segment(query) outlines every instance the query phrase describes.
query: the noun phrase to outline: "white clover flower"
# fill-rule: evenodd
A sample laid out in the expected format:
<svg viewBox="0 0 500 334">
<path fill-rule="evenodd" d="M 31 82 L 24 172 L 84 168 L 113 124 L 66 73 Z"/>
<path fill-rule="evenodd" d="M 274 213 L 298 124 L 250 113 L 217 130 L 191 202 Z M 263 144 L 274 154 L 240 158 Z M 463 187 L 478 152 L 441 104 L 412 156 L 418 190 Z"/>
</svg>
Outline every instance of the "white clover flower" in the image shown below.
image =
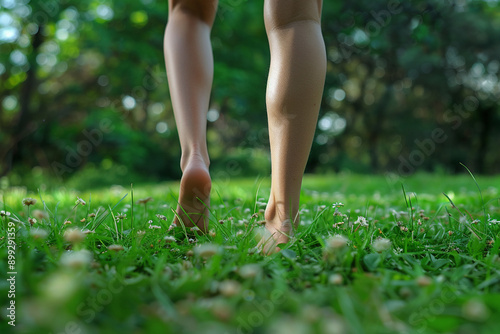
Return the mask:
<svg viewBox="0 0 500 334">
<path fill-rule="evenodd" d="M 60 259 L 60 262 L 63 266 L 75 269 L 83 268 L 90 264 L 92 258 L 92 254 L 87 250 L 82 250 L 78 251 L 70 251 L 63 254 Z"/>
<path fill-rule="evenodd" d="M 28 206 L 33 205 L 37 203 L 37 200 L 32 198 L 24 198 L 22 201 L 22 202 L 24 206 Z"/>
<path fill-rule="evenodd" d="M 51 276 L 44 281 L 43 286 L 44 287 L 42 291 L 44 297 L 43 301 L 51 303 L 62 304 L 71 299 L 75 293 L 78 289 L 78 283 L 76 278 L 74 274 L 70 272 L 66 271 L 61 271 L 51 275 Z"/>
<path fill-rule="evenodd" d="M 220 283 L 218 288 L 220 293 L 224 296 L 227 297 L 231 297 L 239 294 L 241 290 L 241 285 L 238 281 L 232 280 L 225 280 Z"/>
<path fill-rule="evenodd" d="M 373 250 L 377 252 L 377 253 L 381 253 L 391 248 L 391 242 L 389 239 L 383 238 L 379 238 L 373 241 L 372 246 Z"/>
<path fill-rule="evenodd" d="M 343 280 L 343 279 L 342 275 L 338 274 L 333 274 L 329 276 L 328 281 L 330 284 L 334 285 L 338 285 L 342 284 Z"/>
<path fill-rule="evenodd" d="M 492 219 L 488 213 L 488 220 L 487 220 L 489 224 L 489 225 L 496 224 L 500 224 L 500 221 L 496 219 Z"/>
<path fill-rule="evenodd" d="M 70 228 L 72 229 L 67 229 L 64 233 L 64 239 L 68 242 L 72 243 L 73 244 L 79 243 L 84 240 L 86 236 L 82 231 L 77 228 Z"/>
<path fill-rule="evenodd" d="M 31 229 L 30 231 L 30 235 L 35 239 L 46 239 L 49 233 L 44 229 L 37 228 L 35 229 Z"/>
<path fill-rule="evenodd" d="M 164 237 L 164 241 L 168 243 L 175 242 L 176 240 L 174 236 L 170 236 L 168 235 Z"/>
<path fill-rule="evenodd" d="M 219 252 L 219 248 L 217 245 L 209 243 L 204 243 L 206 244 L 201 244 L 195 248 L 194 249 L 194 253 L 199 256 L 206 259 L 211 257 L 215 255 Z"/>
<path fill-rule="evenodd" d="M 333 250 L 340 250 L 346 247 L 348 243 L 348 239 L 341 235 L 335 235 L 326 240 L 326 245 L 327 247 L 332 249 Z"/>
<path fill-rule="evenodd" d="M 115 244 L 113 244 L 107 247 L 108 249 L 109 250 L 117 252 L 124 250 L 124 247 L 121 245 Z"/>
<path fill-rule="evenodd" d="M 358 216 L 357 220 L 353 223 L 356 225 L 359 224 L 361 226 L 368 226 L 368 224 L 366 218 L 362 216 Z"/>
<path fill-rule="evenodd" d="M 482 322 L 487 320 L 490 316 L 490 312 L 488 308 L 482 301 L 478 300 L 468 300 L 462 307 L 462 314 L 466 319 L 478 322 Z"/>
<path fill-rule="evenodd" d="M 36 209 L 37 210 L 34 210 L 32 214 L 34 218 L 39 219 L 37 220 L 49 219 L 49 214 L 44 211 Z"/>
<path fill-rule="evenodd" d="M 419 276 L 416 280 L 417 285 L 421 287 L 425 287 L 431 285 L 432 283 L 432 279 L 428 276 L 422 275 L 424 276 Z"/>
<path fill-rule="evenodd" d="M 1 210 L 0 212 L 0 216 L 3 217 L 7 217 L 11 215 L 11 213 L 7 211 Z"/>
<path fill-rule="evenodd" d="M 247 264 L 243 266 L 237 271 L 242 278 L 249 279 L 257 277 L 262 271 L 262 269 L 260 265 L 256 264 Z"/>
</svg>

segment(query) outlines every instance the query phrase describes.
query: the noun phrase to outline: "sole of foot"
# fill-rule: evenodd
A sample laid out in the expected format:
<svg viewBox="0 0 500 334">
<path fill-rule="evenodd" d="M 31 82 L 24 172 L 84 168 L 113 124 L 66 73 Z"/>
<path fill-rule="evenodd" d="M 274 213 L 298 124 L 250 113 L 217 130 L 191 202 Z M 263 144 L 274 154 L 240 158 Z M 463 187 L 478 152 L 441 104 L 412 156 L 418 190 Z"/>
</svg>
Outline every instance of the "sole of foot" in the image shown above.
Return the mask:
<svg viewBox="0 0 500 334">
<path fill-rule="evenodd" d="M 180 182 L 179 197 L 174 224 L 179 225 L 181 223 L 188 229 L 192 227 L 198 227 L 205 234 L 208 230 L 208 224 L 210 200 L 211 180 L 208 169 L 202 162 L 193 162 L 185 168 Z"/>
</svg>

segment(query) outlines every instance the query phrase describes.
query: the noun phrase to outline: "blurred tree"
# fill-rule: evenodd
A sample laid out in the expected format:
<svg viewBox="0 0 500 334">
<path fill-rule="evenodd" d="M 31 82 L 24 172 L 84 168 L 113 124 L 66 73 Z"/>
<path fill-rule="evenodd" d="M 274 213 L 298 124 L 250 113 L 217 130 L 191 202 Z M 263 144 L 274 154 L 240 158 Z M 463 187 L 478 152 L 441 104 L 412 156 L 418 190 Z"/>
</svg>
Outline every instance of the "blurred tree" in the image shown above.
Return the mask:
<svg viewBox="0 0 500 334">
<path fill-rule="evenodd" d="M 458 162 L 463 162 L 477 172 L 491 173 L 500 171 L 500 158 L 494 146 L 500 135 L 495 129 L 500 123 L 498 100 L 500 96 L 499 73 L 500 5 L 494 0 L 447 1 L 429 0 L 402 1 L 362 0 L 354 2 L 324 2 L 323 27 L 329 62 L 324 97 L 316 136 L 307 171 L 350 170 L 360 172 L 392 171 L 404 175 L 419 169 L 461 171 Z M 167 1 L 147 0 L 50 0 L 46 1 L 0 0 L 0 175 L 5 175 L 13 168 L 23 173 L 36 165 L 63 179 L 86 167 L 115 169 L 158 178 L 175 178 L 179 176 L 179 149 L 163 62 L 163 33 L 168 16 Z M 225 169 L 230 161 L 237 161 L 242 173 L 255 171 L 243 159 L 262 159 L 268 149 L 265 95 L 269 55 L 262 16 L 262 1 L 222 0 L 212 35 L 215 69 L 208 133 L 213 168 Z"/>
</svg>

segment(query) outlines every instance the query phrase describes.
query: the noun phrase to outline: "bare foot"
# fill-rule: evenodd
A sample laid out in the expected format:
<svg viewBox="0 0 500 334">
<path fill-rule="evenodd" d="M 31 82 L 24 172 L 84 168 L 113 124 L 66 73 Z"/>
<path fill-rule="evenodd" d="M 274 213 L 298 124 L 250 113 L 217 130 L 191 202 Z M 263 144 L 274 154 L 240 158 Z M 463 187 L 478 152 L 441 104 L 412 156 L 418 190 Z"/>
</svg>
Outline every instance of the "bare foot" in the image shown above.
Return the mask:
<svg viewBox="0 0 500 334">
<path fill-rule="evenodd" d="M 179 200 L 174 223 L 178 226 L 180 221 L 187 228 L 196 226 L 205 234 L 208 230 L 208 223 L 210 200 L 211 180 L 208 168 L 202 159 L 193 158 L 188 163 L 184 169 L 180 184 L 179 196 Z"/>
<path fill-rule="evenodd" d="M 296 226 L 297 227 L 299 219 L 298 214 L 295 217 L 293 225 L 291 219 L 286 215 L 279 215 L 271 200 L 266 209 L 265 215 L 266 221 L 265 226 L 265 230 L 261 233 L 259 242 L 257 247 L 261 250 L 263 254 L 267 255 L 275 253 L 281 250 L 277 245 L 288 243 L 291 237 L 293 237 Z"/>
</svg>

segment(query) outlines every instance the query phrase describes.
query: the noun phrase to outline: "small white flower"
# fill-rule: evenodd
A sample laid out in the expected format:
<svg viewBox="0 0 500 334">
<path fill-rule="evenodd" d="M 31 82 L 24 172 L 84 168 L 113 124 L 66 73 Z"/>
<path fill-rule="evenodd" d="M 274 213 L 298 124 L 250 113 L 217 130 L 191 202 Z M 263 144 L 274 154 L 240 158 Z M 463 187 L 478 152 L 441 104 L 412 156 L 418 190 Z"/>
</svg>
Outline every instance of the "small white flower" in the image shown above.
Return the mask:
<svg viewBox="0 0 500 334">
<path fill-rule="evenodd" d="M 155 225 L 151 225 L 150 224 L 149 229 L 161 229 L 161 226 Z"/>
<path fill-rule="evenodd" d="M 91 262 L 92 258 L 92 254 L 87 250 L 82 250 L 78 251 L 70 251 L 63 254 L 60 259 L 60 262 L 63 266 L 72 268 L 77 269 L 82 268 L 86 266 Z"/>
<path fill-rule="evenodd" d="M 164 241 L 168 243 L 175 242 L 176 240 L 174 236 L 170 236 L 168 235 L 164 237 Z"/>
<path fill-rule="evenodd" d="M 431 283 L 432 285 L 432 280 L 429 276 L 421 275 L 423 276 L 419 276 L 416 280 L 417 285 L 421 287 L 425 287 L 430 285 Z"/>
<path fill-rule="evenodd" d="M 225 280 L 220 283 L 218 288 L 220 293 L 224 296 L 227 297 L 231 297 L 236 295 L 240 293 L 241 288 L 241 284 L 237 281 L 233 280 Z"/>
<path fill-rule="evenodd" d="M 124 250 L 124 247 L 121 245 L 115 244 L 113 244 L 107 247 L 107 248 L 112 251 L 118 252 L 119 251 Z"/>
<path fill-rule="evenodd" d="M 356 224 L 360 224 L 360 226 L 368 226 L 368 224 L 366 218 L 362 216 L 358 216 L 357 220 L 353 223 Z"/>
<path fill-rule="evenodd" d="M 482 301 L 478 300 L 468 300 L 462 307 L 462 314 L 466 319 L 478 322 L 482 322 L 487 320 L 490 316 L 490 312 L 488 308 Z"/>
<path fill-rule="evenodd" d="M 80 230 L 77 228 L 70 228 L 72 229 L 67 229 L 64 233 L 64 239 L 69 242 L 74 244 L 77 243 L 78 243 L 84 240 L 86 235 Z"/>
<path fill-rule="evenodd" d="M 239 275 L 243 278 L 248 279 L 254 278 L 259 275 L 262 271 L 262 268 L 257 264 L 249 264 L 242 266 L 238 271 Z"/>
<path fill-rule="evenodd" d="M 379 238 L 375 240 L 374 240 L 372 244 L 372 248 L 378 253 L 381 253 L 391 248 L 391 242 L 389 239 L 383 238 Z"/>
<path fill-rule="evenodd" d="M 326 240 L 326 245 L 327 247 L 332 249 L 333 250 L 340 250 L 346 247 L 348 243 L 348 239 L 341 235 L 335 235 Z"/>
<path fill-rule="evenodd" d="M 338 285 L 342 284 L 343 280 L 343 279 L 342 275 L 338 274 L 333 274 L 329 276 L 328 281 L 330 284 L 334 285 Z"/>
<path fill-rule="evenodd" d="M 48 236 L 48 232 L 46 230 L 38 228 L 34 229 L 31 229 L 30 231 L 30 235 L 35 239 L 44 239 Z"/>
<path fill-rule="evenodd" d="M 209 258 L 215 255 L 219 252 L 219 248 L 217 245 L 209 243 L 205 243 L 207 244 L 200 244 L 198 247 L 194 248 L 194 250 L 195 254 L 203 258 Z"/>
<path fill-rule="evenodd" d="M 488 213 L 488 222 L 491 224 L 489 225 L 494 224 L 500 224 L 500 221 L 496 219 L 492 219 Z"/>
<path fill-rule="evenodd" d="M 7 215 L 7 217 L 11 215 L 11 213 L 7 211 L 2 210 L 0 212 L 0 216 L 2 217 L 6 217 Z"/>
<path fill-rule="evenodd" d="M 35 218 L 41 221 L 41 220 L 46 219 L 46 220 L 49 219 L 49 215 L 44 211 L 40 210 L 36 209 L 38 210 L 34 210 L 32 214 L 34 218 Z"/>
</svg>

